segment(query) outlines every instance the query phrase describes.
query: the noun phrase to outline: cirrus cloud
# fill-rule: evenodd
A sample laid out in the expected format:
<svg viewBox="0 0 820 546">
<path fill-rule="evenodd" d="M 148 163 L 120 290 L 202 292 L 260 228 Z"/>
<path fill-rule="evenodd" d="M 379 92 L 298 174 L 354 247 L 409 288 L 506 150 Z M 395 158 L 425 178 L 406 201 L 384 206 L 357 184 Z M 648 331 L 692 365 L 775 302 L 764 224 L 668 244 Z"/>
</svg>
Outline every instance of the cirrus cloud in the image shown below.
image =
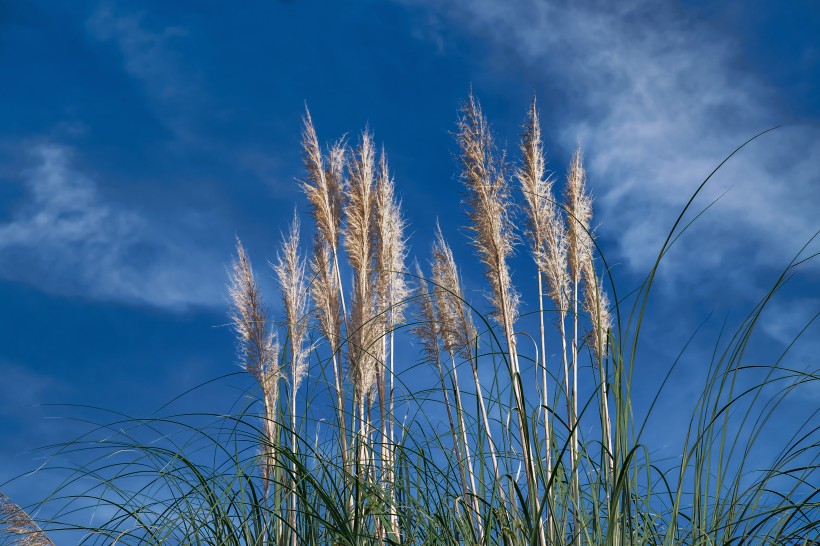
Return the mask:
<svg viewBox="0 0 820 546">
<path fill-rule="evenodd" d="M 421 1 L 409 3 L 438 14 L 495 46 L 495 55 L 516 58 L 498 66 L 524 67 L 524 75 L 552 93 L 539 102 L 547 118 L 557 122 L 558 132 L 546 128 L 566 154 L 579 143 L 585 147 L 590 184 L 595 190 L 599 233 L 607 239 L 611 262 L 622 262 L 633 272 L 647 271 L 675 218 L 699 183 L 736 147 L 761 130 L 786 124 L 751 144 L 719 171 L 695 205 L 697 212 L 719 197 L 714 209 L 700 219 L 666 259 L 662 274 L 669 288 L 682 283 L 701 283 L 710 271 L 722 270 L 721 279 L 734 278 L 742 291 L 752 280 L 746 273 L 756 267 L 782 267 L 817 230 L 816 205 L 820 200 L 820 127 L 815 119 L 800 119 L 782 105 L 786 102 L 744 63 L 738 43 L 680 5 L 637 0 L 615 3 L 520 0 L 503 4 L 486 0 L 470 2 Z M 560 173 L 564 166 L 551 165 Z"/>
<path fill-rule="evenodd" d="M 154 218 L 121 204 L 107 201 L 100 193 L 94 180 L 72 166 L 70 149 L 56 144 L 37 144 L 28 151 L 34 165 L 24 173 L 23 181 L 27 194 L 8 219 L 0 224 L 0 278 L 27 283 L 51 293 L 154 306 L 170 309 L 223 304 L 223 258 L 218 249 L 199 244 L 213 220 L 200 213 L 182 210 L 176 218 Z"/>
</svg>

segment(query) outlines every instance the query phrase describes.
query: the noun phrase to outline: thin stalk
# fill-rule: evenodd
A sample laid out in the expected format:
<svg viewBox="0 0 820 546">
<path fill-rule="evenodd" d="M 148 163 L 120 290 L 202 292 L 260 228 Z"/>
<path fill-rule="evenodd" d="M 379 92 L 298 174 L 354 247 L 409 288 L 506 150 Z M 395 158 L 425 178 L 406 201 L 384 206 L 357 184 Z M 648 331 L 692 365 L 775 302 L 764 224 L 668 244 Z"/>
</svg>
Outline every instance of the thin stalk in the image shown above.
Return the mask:
<svg viewBox="0 0 820 546">
<path fill-rule="evenodd" d="M 475 385 L 476 393 L 479 403 L 479 408 L 488 443 L 495 478 L 495 482 L 498 487 L 499 495 L 503 503 L 506 504 L 507 498 L 502 486 L 501 477 L 496 449 L 491 430 L 488 415 L 478 372 L 477 363 L 470 350 L 468 357 L 470 363 Z"/>
<path fill-rule="evenodd" d="M 345 395 L 343 373 L 341 357 L 337 358 L 336 352 L 334 352 L 334 371 L 336 375 L 338 408 L 339 416 L 342 456 L 343 467 L 347 468 L 348 453 L 346 424 L 345 413 Z M 330 245 L 333 257 L 333 268 L 337 281 L 338 290 L 342 311 L 342 316 L 345 327 L 345 333 L 349 332 L 346 306 L 338 259 L 338 252 L 337 245 Z M 351 408 L 351 414 L 355 414 L 355 409 Z"/>
<path fill-rule="evenodd" d="M 549 421 L 549 401 L 548 392 L 546 352 L 545 331 L 543 301 L 543 288 L 542 273 L 539 267 L 538 276 L 538 292 L 539 314 L 540 342 L 540 362 L 542 370 L 542 410 L 544 414 L 545 447 L 546 455 L 547 477 L 547 485 L 551 482 L 552 471 L 551 450 L 551 435 Z M 548 511 L 544 511 L 550 542 L 554 539 L 552 529 L 550 523 L 550 515 Z"/>
<path fill-rule="evenodd" d="M 516 405 L 516 413 L 524 461 L 530 507 L 533 513 L 538 513 L 539 499 L 538 500 L 537 479 L 531 449 L 531 445 L 526 423 L 526 408 L 523 395 L 518 357 L 512 330 L 512 322 L 509 316 L 506 300 L 507 295 L 505 289 L 499 292 L 500 305 L 503 319 L 509 360 L 509 371 L 513 387 Z M 546 540 L 539 517 L 539 541 L 540 546 L 546 546 Z"/>
<path fill-rule="evenodd" d="M 448 422 L 453 440 L 453 447 L 460 475 L 463 495 L 465 499 L 469 497 L 470 492 L 464 460 L 461 454 L 459 435 L 457 432 L 451 409 L 451 405 L 442 364 L 440 359 L 436 357 L 435 362 L 441 385 L 444 400 L 444 404 L 447 412 Z"/>
<path fill-rule="evenodd" d="M 571 437 L 571 456 L 573 471 L 573 484 L 575 499 L 575 515 L 574 524 L 575 528 L 573 534 L 575 543 L 579 541 L 578 518 L 581 510 L 580 503 L 580 493 L 579 472 L 577 468 L 578 462 L 578 426 L 577 422 L 578 400 L 578 375 L 577 371 L 578 365 L 577 359 L 578 347 L 578 292 L 579 280 L 577 275 L 573 275 L 573 330 L 572 353 L 572 372 L 573 376 L 572 393 L 572 411 L 570 424 L 572 428 Z"/>
<path fill-rule="evenodd" d="M 564 382 L 567 411 L 568 424 L 571 430 L 573 425 L 572 414 L 572 400 L 569 381 L 569 365 L 567 355 L 567 337 L 565 321 L 566 319 L 566 310 L 560 309 L 559 328 L 562 345 L 562 357 L 564 372 Z M 571 476 L 575 474 L 576 470 L 576 460 L 571 439 L 570 440 L 570 470 Z M 577 505 L 573 498 L 572 507 L 572 512 L 574 515 Z"/>
<path fill-rule="evenodd" d="M 604 438 L 606 445 L 610 481 L 613 486 L 615 477 L 614 470 L 614 460 L 612 440 L 611 423 L 608 400 L 609 390 L 605 366 L 605 360 L 604 347 L 599 345 L 598 356 L 598 364 L 600 377 L 602 410 L 602 426 Z"/>
<path fill-rule="evenodd" d="M 392 328 L 389 335 L 389 372 L 388 395 L 388 412 L 389 416 L 388 425 L 388 457 L 389 461 L 388 474 L 388 483 L 390 488 L 389 497 L 391 505 L 390 520 L 395 539 L 399 541 L 400 532 L 395 494 L 395 478 L 396 472 L 394 467 L 395 463 L 394 420 L 395 416 L 394 411 L 394 354 L 394 334 Z"/>
<path fill-rule="evenodd" d="M 298 504 L 296 482 L 296 458 L 298 451 L 296 428 L 296 374 L 294 370 L 293 377 L 293 381 L 294 388 L 291 389 L 291 437 L 292 453 L 291 470 L 292 474 L 291 479 L 291 503 L 290 508 L 291 546 L 298 546 L 297 523 L 297 516 Z M 292 368 L 296 371 L 296 357 L 294 352 Z"/>
<path fill-rule="evenodd" d="M 480 507 L 478 501 L 474 471 L 467 433 L 457 374 L 457 370 L 454 353 L 451 349 L 449 353 L 451 361 L 452 373 L 452 379 L 457 416 L 459 423 L 460 432 L 465 452 L 466 464 L 470 486 L 471 499 L 476 520 L 479 537 L 483 536 L 483 528 L 480 517 Z"/>
</svg>

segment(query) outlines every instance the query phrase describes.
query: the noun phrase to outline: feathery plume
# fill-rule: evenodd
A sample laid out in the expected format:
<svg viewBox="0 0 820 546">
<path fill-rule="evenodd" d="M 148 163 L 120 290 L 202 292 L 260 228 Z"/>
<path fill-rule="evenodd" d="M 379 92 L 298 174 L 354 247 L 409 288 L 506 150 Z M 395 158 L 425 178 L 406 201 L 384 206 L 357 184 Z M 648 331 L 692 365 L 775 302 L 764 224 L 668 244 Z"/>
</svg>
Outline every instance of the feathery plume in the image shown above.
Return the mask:
<svg viewBox="0 0 820 546">
<path fill-rule="evenodd" d="M 516 169 L 515 175 L 521 185 L 526 204 L 527 228 L 532 250 L 536 260 L 542 270 L 546 257 L 544 248 L 546 241 L 545 232 L 549 214 L 549 208 L 552 201 L 552 181 L 545 176 L 545 163 L 542 139 L 535 98 L 533 98 L 520 142 L 520 149 L 522 156 L 522 166 Z"/>
<path fill-rule="evenodd" d="M 445 349 L 449 355 L 452 367 L 451 379 L 459 427 L 465 460 L 466 471 L 469 477 L 470 491 L 474 493 L 476 489 L 475 477 L 467 432 L 455 358 L 456 353 L 469 351 L 469 339 L 472 339 L 472 333 L 469 329 L 464 332 L 458 332 L 464 302 L 455 298 L 461 296 L 457 271 L 451 250 L 446 244 L 441 233 L 440 227 L 437 222 L 436 240 L 433 245 L 432 280 L 436 287 L 434 300 L 437 313 L 439 334 L 442 339 Z M 477 499 L 473 496 L 473 508 L 476 514 L 481 513 Z M 458 296 L 448 288 L 453 287 L 459 291 Z M 481 533 L 482 525 L 479 518 L 476 522 Z"/>
<path fill-rule="evenodd" d="M 345 213 L 346 226 L 344 242 L 350 264 L 353 270 L 354 286 L 348 335 L 349 343 L 351 374 L 357 400 L 360 404 L 375 385 L 378 361 L 376 341 L 379 335 L 372 283 L 371 267 L 374 251 L 372 243 L 375 169 L 373 137 L 365 130 L 361 143 L 350 162 Z"/>
<path fill-rule="evenodd" d="M 339 301 L 339 285 L 334 271 L 332 251 L 330 247 L 320 235 L 314 238 L 313 253 L 310 263 L 310 269 L 313 281 L 310 285 L 310 293 L 316 307 L 315 312 L 322 333 L 328 340 L 333 354 L 337 353 L 341 344 L 341 323 L 342 319 Z"/>
<path fill-rule="evenodd" d="M 485 274 L 491 286 L 492 292 L 491 300 L 495 309 L 496 320 L 506 329 L 512 340 L 513 325 L 517 317 L 518 297 L 512 286 L 507 260 L 512 253 L 514 244 L 513 230 L 509 217 L 510 205 L 510 192 L 502 162 L 496 157 L 497 153 L 489 125 L 478 102 L 470 91 L 469 99 L 462 108 L 458 119 L 456 139 L 461 151 L 460 156 L 462 167 L 461 178 L 467 190 L 467 202 L 473 235 L 473 241 L 482 262 L 486 267 Z"/>
<path fill-rule="evenodd" d="M 591 200 L 586 190 L 585 183 L 585 171 L 583 166 L 582 153 L 580 147 L 574 152 L 567 178 L 566 195 L 566 206 L 568 214 L 568 260 L 570 272 L 573 279 L 581 279 L 583 272 L 583 262 L 591 251 L 591 239 L 589 233 L 592 213 Z"/>
<path fill-rule="evenodd" d="M 237 237 L 237 256 L 233 263 L 230 275 L 229 293 L 232 301 L 231 317 L 238 342 L 239 357 L 244 369 L 256 379 L 262 389 L 265 412 L 265 426 L 266 438 L 262 445 L 263 460 L 259 468 L 265 484 L 266 495 L 275 463 L 274 447 L 276 439 L 276 415 L 279 393 L 279 380 L 283 372 L 277 361 L 279 350 L 279 345 L 274 332 L 270 328 L 267 315 L 249 258 L 242 244 Z"/>
<path fill-rule="evenodd" d="M 330 151 L 328 165 L 325 166 L 316 131 L 309 111 L 306 109 L 302 139 L 303 159 L 307 172 L 307 178 L 302 181 L 302 187 L 311 205 L 311 212 L 319 232 L 335 251 L 338 246 L 343 201 L 343 190 L 344 144 L 340 142 L 333 146 Z"/>
<path fill-rule="evenodd" d="M 17 546 L 54 546 L 53 542 L 48 538 L 46 534 L 27 513 L 0 491 L 0 527 L 4 527 L 6 534 L 16 536 L 10 543 Z"/>
<path fill-rule="evenodd" d="M 372 313 L 373 307 L 373 301 L 363 300 L 354 293 L 350 324 L 351 333 L 348 335 L 350 371 L 357 401 L 362 404 L 364 398 L 375 389 L 381 348 L 378 339 L 381 333 L 377 317 Z"/>
<path fill-rule="evenodd" d="M 414 267 L 419 283 L 417 290 L 417 308 L 418 317 L 415 325 L 412 330 L 421 343 L 422 352 L 428 361 L 434 362 L 439 360 L 440 348 L 438 340 L 438 333 L 439 329 L 434 306 L 433 297 L 424 278 L 424 274 L 418 262 L 415 262 Z"/>
<path fill-rule="evenodd" d="M 267 373 L 276 371 L 276 351 L 274 351 L 274 337 L 270 329 L 266 310 L 249 258 L 241 242 L 237 237 L 236 246 L 237 256 L 231 267 L 229 293 L 232 303 L 231 319 L 238 341 L 239 359 L 244 369 L 256 378 L 260 385 L 264 385 L 264 377 Z"/>
<path fill-rule="evenodd" d="M 308 350 L 305 346 L 308 316 L 308 292 L 306 284 L 306 267 L 304 259 L 300 258 L 299 251 L 300 227 L 298 217 L 294 211 L 293 221 L 289 235 L 283 238 L 281 252 L 276 263 L 273 267 L 279 282 L 285 314 L 285 322 L 291 346 L 291 371 L 292 391 L 297 391 L 307 371 L 307 358 Z"/>
<path fill-rule="evenodd" d="M 555 306 L 563 314 L 567 313 L 569 305 L 568 245 L 566 228 L 557 206 L 553 204 L 553 209 L 548 218 L 546 232 L 545 258 L 543 264 L 548 286 L 548 295 L 553 301 Z"/>
<path fill-rule="evenodd" d="M 607 334 L 612 326 L 612 319 L 609 311 L 610 303 L 603 286 L 603 279 L 597 276 L 594 269 L 593 257 L 590 252 L 583 264 L 586 285 L 583 309 L 590 319 L 591 327 L 588 337 L 596 361 L 600 363 L 606 355 L 607 349 Z"/>
<path fill-rule="evenodd" d="M 344 204 L 345 173 L 347 152 L 347 146 L 345 138 L 343 137 L 329 145 L 328 158 L 325 174 L 327 180 L 329 200 L 331 204 L 330 209 L 332 212 L 331 218 L 335 225 L 334 233 L 337 235 L 337 240 L 328 240 L 334 247 L 338 245 L 338 235 L 341 231 L 341 225 L 342 211 Z"/>
<path fill-rule="evenodd" d="M 545 177 L 545 164 L 540 124 L 534 97 L 531 105 L 525 125 L 520 147 L 523 158 L 523 166 L 516 171 L 516 176 L 520 181 L 527 206 L 525 208 L 532 253 L 540 270 L 546 275 L 548 287 L 548 295 L 559 310 L 566 312 L 568 308 L 569 285 L 567 255 L 568 250 L 566 228 L 553 193 L 554 183 L 550 177 Z"/>
<path fill-rule="evenodd" d="M 432 264 L 433 280 L 438 292 L 436 299 L 442 339 L 445 345 L 445 349 L 454 353 L 461 354 L 468 359 L 472 359 L 472 344 L 477 336 L 473 322 L 462 293 L 458 271 L 452 251 L 443 236 L 440 227 L 437 222 L 436 229 L 436 237 L 433 247 L 433 260 Z"/>
<path fill-rule="evenodd" d="M 378 174 L 376 184 L 374 213 L 375 213 L 374 238 L 376 269 L 378 273 L 377 284 L 377 292 L 381 311 L 389 314 L 388 319 L 391 327 L 402 320 L 403 308 L 402 302 L 406 299 L 408 291 L 404 274 L 405 260 L 407 255 L 406 242 L 404 235 L 406 224 L 401 214 L 401 206 L 395 195 L 394 181 L 389 174 L 385 152 L 381 152 Z"/>
<path fill-rule="evenodd" d="M 371 235 L 373 213 L 375 167 L 373 139 L 369 131 L 362 134 L 362 141 L 354 153 L 349 166 L 349 183 L 347 189 L 347 201 L 345 209 L 346 230 L 345 245 L 351 265 L 354 269 L 367 275 L 372 256 Z M 363 279 L 359 284 L 366 284 Z"/>
</svg>

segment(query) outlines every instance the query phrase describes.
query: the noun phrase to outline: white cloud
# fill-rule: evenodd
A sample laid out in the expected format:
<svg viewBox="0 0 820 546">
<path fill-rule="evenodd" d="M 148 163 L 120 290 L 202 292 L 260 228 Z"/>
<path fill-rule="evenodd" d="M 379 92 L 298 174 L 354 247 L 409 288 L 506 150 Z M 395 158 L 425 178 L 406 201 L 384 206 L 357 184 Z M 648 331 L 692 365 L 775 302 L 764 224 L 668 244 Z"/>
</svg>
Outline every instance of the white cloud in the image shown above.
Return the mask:
<svg viewBox="0 0 820 546">
<path fill-rule="evenodd" d="M 146 29 L 139 14 L 122 15 L 116 12 L 110 4 L 104 2 L 88 21 L 87 27 L 92 36 L 103 42 L 113 42 L 122 54 L 125 71 L 144 84 L 148 93 L 160 99 L 172 99 L 188 94 L 191 90 L 191 83 L 182 77 L 170 43 L 175 39 L 184 37 L 186 33 L 183 28 L 174 26 L 167 27 L 156 33 Z"/>
<path fill-rule="evenodd" d="M 790 114 L 777 109 L 778 95 L 756 76 L 742 68 L 736 43 L 678 7 L 641 0 L 629 2 L 545 2 L 529 1 L 422 2 L 496 45 L 499 55 L 515 54 L 520 62 L 503 65 L 526 66 L 522 78 L 543 82 L 544 87 L 555 91 L 556 102 L 542 97 L 541 109 L 562 126 L 544 130 L 557 138 L 566 153 L 580 141 L 585 149 L 590 183 L 597 197 L 596 212 L 600 232 L 616 244 L 611 261 L 621 261 L 635 271 L 647 271 L 668 229 L 695 188 L 736 146 L 763 129 L 791 121 Z M 745 273 L 749 266 L 784 266 L 796 250 L 817 230 L 816 203 L 820 202 L 820 128 L 806 124 L 786 126 L 757 140 L 722 168 L 694 209 L 699 210 L 726 189 L 730 190 L 668 257 L 663 273 L 670 282 L 701 282 L 708 271 L 721 271 L 721 278 L 736 277 L 740 284 L 751 281 Z M 563 164 L 551 167 L 563 173 Z"/>
<path fill-rule="evenodd" d="M 0 223 L 0 278 L 28 283 L 48 292 L 178 309 L 193 305 L 223 305 L 224 259 L 219 248 L 209 248 L 198 243 L 211 220 L 184 210 L 175 218 L 150 218 L 138 211 L 105 200 L 92 179 L 72 167 L 68 148 L 52 144 L 39 144 L 29 151 L 36 164 L 23 175 L 28 194 L 5 223 Z"/>
<path fill-rule="evenodd" d="M 157 119 L 174 137 L 172 145 L 203 145 L 202 136 L 196 129 L 196 123 L 203 113 L 212 109 L 200 75 L 191 63 L 185 63 L 183 51 L 188 34 L 185 28 L 175 25 L 154 28 L 146 22 L 146 16 L 140 12 L 124 12 L 114 3 L 102 2 L 87 21 L 86 28 L 89 36 L 103 44 L 109 45 L 120 55 L 124 72 L 130 76 L 142 94 L 146 103 Z"/>
</svg>

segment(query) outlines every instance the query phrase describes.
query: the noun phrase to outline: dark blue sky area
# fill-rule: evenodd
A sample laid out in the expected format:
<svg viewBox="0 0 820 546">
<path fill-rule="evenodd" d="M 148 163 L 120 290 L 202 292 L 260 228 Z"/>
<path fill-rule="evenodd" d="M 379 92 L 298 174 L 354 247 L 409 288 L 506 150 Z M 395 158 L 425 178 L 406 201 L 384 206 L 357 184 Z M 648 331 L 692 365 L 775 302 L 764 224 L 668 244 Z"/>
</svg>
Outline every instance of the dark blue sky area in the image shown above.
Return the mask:
<svg viewBox="0 0 820 546">
<path fill-rule="evenodd" d="M 780 270 L 816 231 L 820 194 L 820 9 L 816 2 L 581 2 L 406 1 L 402 2 L 59 2 L 10 0 L 0 3 L 0 435 L 0 486 L 24 503 L 36 500 L 46 486 L 30 481 L 2 482 L 37 465 L 30 449 L 67 439 L 77 426 L 49 418 L 82 410 L 44 404 L 82 404 L 146 415 L 191 387 L 237 370 L 224 289 L 235 236 L 242 237 L 260 271 L 271 302 L 278 302 L 266 266 L 295 206 L 308 225 L 306 204 L 294 179 L 303 176 L 299 141 L 306 102 L 323 140 L 356 139 L 367 126 L 385 146 L 410 227 L 412 255 L 426 261 L 436 218 L 453 244 L 473 300 L 483 306 L 481 273 L 467 243 L 452 138 L 458 107 L 472 85 L 513 162 L 521 123 L 533 92 L 538 94 L 549 166 L 560 182 L 575 145 L 584 146 L 599 238 L 625 294 L 642 279 L 677 213 L 700 182 L 733 149 L 758 132 L 779 124 L 783 127 L 753 143 L 721 170 L 696 205 L 697 211 L 727 192 L 673 249 L 661 271 L 645 340 L 637 398 L 648 399 L 685 339 L 711 313 L 715 313 L 666 401 L 672 408 L 699 394 L 704 363 L 724 316 L 737 321 L 771 285 Z M 801 268 L 761 328 L 761 354 L 775 354 L 818 310 L 818 265 L 812 261 Z M 249 382 L 232 376 L 223 397 L 192 393 L 181 407 L 224 412 Z M 522 246 L 514 263 L 518 288 L 531 302 L 533 271 Z M 817 363 L 817 327 L 790 357 L 802 364 Z M 674 441 L 668 425 L 652 432 L 658 447 Z M 685 415 L 667 414 L 671 424 L 685 424 Z M 795 403 L 817 403 L 819 392 Z"/>
</svg>

